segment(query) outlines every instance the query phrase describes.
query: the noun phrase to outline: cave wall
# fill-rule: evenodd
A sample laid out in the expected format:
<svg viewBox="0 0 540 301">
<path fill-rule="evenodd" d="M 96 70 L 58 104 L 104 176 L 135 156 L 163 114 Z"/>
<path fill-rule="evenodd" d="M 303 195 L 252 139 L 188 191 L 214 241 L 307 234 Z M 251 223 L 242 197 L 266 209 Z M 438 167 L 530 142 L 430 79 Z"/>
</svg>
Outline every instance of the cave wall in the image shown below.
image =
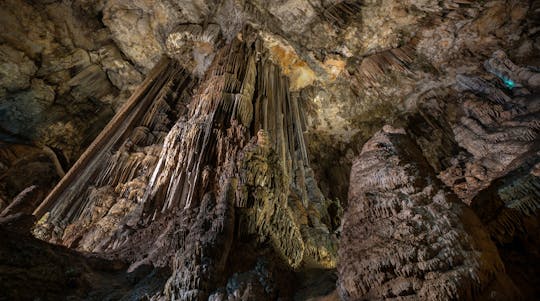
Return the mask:
<svg viewBox="0 0 540 301">
<path fill-rule="evenodd" d="M 430 296 L 436 298 L 487 296 L 491 292 L 501 298 L 511 298 L 516 285 L 525 297 L 536 295 L 535 276 L 537 270 L 538 148 L 537 126 L 539 25 L 540 7 L 538 1 L 303 1 L 149 1 L 68 1 L 2 1 L 0 23 L 7 30 L 0 32 L 0 218 L 12 216 L 3 223 L 17 223 L 11 214 L 38 212 L 40 220 L 34 232 L 39 238 L 131 263 L 131 270 L 147 264 L 172 267 L 165 290 L 154 289 L 155 298 L 238 298 L 276 298 L 278 287 L 291 296 L 296 293 L 289 283 L 310 289 L 309 281 L 331 283 L 337 277 L 324 269 L 336 266 L 334 237 L 342 235 L 342 262 L 364 267 L 355 252 L 378 252 L 376 248 L 357 249 L 355 228 L 393 218 L 361 207 L 372 204 L 357 191 L 363 187 L 352 161 L 366 157 L 362 147 L 386 124 L 401 128 L 412 141 L 416 163 L 436 189 L 452 196 L 442 201 L 422 184 L 422 200 L 409 206 L 425 218 L 423 198 L 446 204 L 435 215 L 448 217 L 463 242 L 460 258 L 440 259 L 437 264 L 445 267 L 431 267 L 424 259 L 401 258 L 393 274 L 402 275 L 401 265 L 417 266 L 406 281 L 391 280 L 392 273 L 365 281 L 361 286 L 347 282 L 356 273 L 339 271 L 341 298 L 392 298 L 396 295 Z M 473 284 L 469 290 L 458 280 L 452 288 L 421 280 L 426 274 L 470 277 Z M 489 260 L 458 261 L 469 256 L 467 247 L 492 254 Z M 127 120 L 121 110 L 131 97 L 148 105 L 135 108 Z M 106 124 L 116 115 L 125 126 L 121 132 Z M 455 260 L 464 266 L 475 266 L 475 275 L 463 275 Z M 206 241 L 180 249 L 170 241 Z M 287 122 L 268 123 L 268 114 L 290 118 Z M 366 195 L 387 193 L 387 187 L 369 187 Z M 237 252 L 247 257 L 245 265 L 228 255 Z M 338 298 L 331 285 L 320 293 Z M 390 267 L 374 264 L 373 275 Z M 210 264 L 186 263 L 192 256 Z M 278 270 L 286 281 L 268 285 L 277 278 Z M 275 107 L 261 108 L 268 99 L 275 101 Z M 400 163 L 385 167 L 395 172 L 401 169 Z M 95 158 L 73 167 L 78 158 Z M 426 229 L 440 227 L 427 218 Z M 210 151 L 199 141 L 208 136 Z M 60 179 L 55 192 L 40 203 Z M 376 175 L 366 172 L 360 178 L 372 179 Z M 164 67 L 157 79 L 152 71 Z M 437 233 L 427 237 L 432 240 L 443 236 Z M 473 234 L 470 228 L 486 228 Z M 456 204 L 456 197 L 467 206 Z M 290 232 L 290 242 L 283 239 Z"/>
<path fill-rule="evenodd" d="M 360 145 L 385 123 L 400 123 L 405 115 L 414 110 L 425 94 L 455 84 L 455 73 L 477 70 L 481 62 L 496 50 L 516 50 L 508 53 L 519 62 L 532 63 L 538 44 L 535 26 L 537 3 L 526 1 L 453 1 L 442 3 L 435 1 L 282 1 L 269 5 L 256 1 L 169 1 L 75 1 L 68 3 L 53 1 L 4 1 L 1 22 L 10 31 L 4 31 L 0 39 L 3 49 L 3 74 L 2 87 L 4 135 L 24 144 L 51 148 L 65 171 L 91 142 L 164 52 L 180 60 L 187 69 L 201 78 L 220 46 L 233 39 L 246 22 L 260 30 L 272 58 L 291 80 L 291 88 L 306 104 L 307 118 L 308 150 L 316 163 L 314 169 L 318 178 L 332 185 L 322 185 L 325 195 L 346 202 L 347 186 L 342 184 L 347 177 L 353 156 L 358 153 Z M 22 189 L 18 189 L 3 197 L 6 204 Z M 340 160 L 343 167 L 334 167 L 325 162 Z"/>
</svg>

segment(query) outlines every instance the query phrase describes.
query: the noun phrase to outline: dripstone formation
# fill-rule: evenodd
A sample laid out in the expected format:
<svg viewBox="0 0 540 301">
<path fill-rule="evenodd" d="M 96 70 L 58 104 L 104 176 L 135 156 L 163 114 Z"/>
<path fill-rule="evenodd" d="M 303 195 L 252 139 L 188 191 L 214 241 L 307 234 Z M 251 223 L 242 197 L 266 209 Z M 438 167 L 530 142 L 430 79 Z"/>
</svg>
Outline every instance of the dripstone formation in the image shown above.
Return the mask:
<svg viewBox="0 0 540 301">
<path fill-rule="evenodd" d="M 349 192 L 349 208 L 345 216 L 341 240 L 339 269 L 340 278 L 339 287 L 342 298 L 346 300 L 400 298 L 426 300 L 478 299 L 491 297 L 500 300 L 516 299 L 516 293 L 512 283 L 507 278 L 496 248 L 473 211 L 458 200 L 456 196 L 445 189 L 423 157 L 421 151 L 403 129 L 395 129 L 387 126 L 364 145 L 360 155 L 353 164 L 351 175 L 351 188 Z M 493 282 L 497 282 L 494 290 Z"/>
<path fill-rule="evenodd" d="M 257 35 L 246 30 L 244 40 L 236 39 L 218 53 L 206 76 L 191 96 L 194 81 L 176 62 L 163 59 L 124 108 L 84 154 L 78 162 L 35 212 L 42 217 L 34 231 L 37 237 L 83 251 L 97 252 L 112 258 L 132 261 L 130 271 L 142 265 L 171 266 L 174 270 L 159 298 L 178 300 L 205 300 L 225 279 L 231 268 L 227 265 L 228 257 L 233 255 L 232 247 L 236 238 L 271 247 L 276 258 L 292 269 L 302 265 L 317 268 L 335 268 L 336 240 L 332 230 L 328 209 L 331 203 L 321 193 L 310 169 L 304 142 L 301 109 L 297 100 L 290 95 L 288 79 L 281 74 L 280 68 L 269 61 Z"/>
<path fill-rule="evenodd" d="M 148 0 L 52 1 L 0 0 L 0 268 L 0 300 L 292 300 L 296 301 L 361 300 L 536 300 L 540 294 L 540 122 L 540 1 L 523 0 L 407 0 L 403 1 L 315 0 Z"/>
</svg>

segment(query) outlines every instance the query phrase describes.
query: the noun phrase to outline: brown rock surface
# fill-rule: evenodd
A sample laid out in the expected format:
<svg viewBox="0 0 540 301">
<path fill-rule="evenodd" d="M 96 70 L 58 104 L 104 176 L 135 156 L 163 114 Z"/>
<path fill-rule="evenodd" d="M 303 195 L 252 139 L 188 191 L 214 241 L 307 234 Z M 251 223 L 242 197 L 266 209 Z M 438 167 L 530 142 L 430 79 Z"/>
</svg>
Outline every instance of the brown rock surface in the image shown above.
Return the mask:
<svg viewBox="0 0 540 301">
<path fill-rule="evenodd" d="M 173 272 L 162 292 L 156 298 L 170 300 L 196 300 L 208 298 L 235 268 L 227 264 L 232 244 L 238 239 L 248 241 L 256 250 L 263 244 L 272 247 L 271 257 L 291 272 L 297 268 L 335 268 L 335 241 L 329 209 L 331 202 L 326 200 L 318 188 L 309 164 L 303 138 L 299 104 L 292 99 L 288 87 L 288 79 L 281 74 L 280 68 L 268 60 L 257 33 L 246 30 L 244 40 L 235 39 L 218 53 L 205 78 L 192 95 L 190 90 L 194 81 L 177 62 L 163 59 L 118 115 L 114 119 L 36 211 L 42 218 L 34 232 L 38 237 L 83 251 L 89 251 L 131 262 L 130 271 L 144 264 L 172 267 Z"/>
<path fill-rule="evenodd" d="M 413 157 L 423 177 L 437 181 L 429 169 L 464 202 L 474 209 L 497 247 L 507 272 L 526 297 L 538 295 L 538 173 L 537 101 L 540 40 L 540 4 L 536 1 L 408 0 L 404 1 L 308 0 L 182 0 L 18 1 L 8 0 L 0 2 L 0 212 L 5 225 L 24 233 L 33 221 L 25 214 L 34 210 L 41 216 L 34 233 L 46 240 L 122 260 L 133 268 L 147 264 L 171 267 L 169 284 L 150 293 L 155 298 L 194 298 L 274 300 L 278 298 L 301 300 L 336 299 L 337 293 L 332 285 L 336 235 L 340 235 L 341 213 L 346 208 L 351 166 L 365 142 L 386 124 L 403 127 L 422 153 Z M 502 286 L 487 288 L 491 275 L 470 282 L 481 290 L 499 292 Z M 469 211 L 455 204 L 437 214 L 459 217 Z M 494 259 L 479 264 L 477 271 L 502 272 Z M 460 273 L 460 266 L 435 269 L 433 273 Z M 454 226 L 462 236 L 476 237 L 467 226 Z M 423 190 L 416 193 L 432 201 L 438 194 Z M 467 296 L 467 286 L 459 286 L 452 294 Z M 60 178 L 59 184 L 40 207 L 40 202 Z M 116 112 L 112 124 L 92 142 Z M 159 63 L 163 53 L 173 59 L 166 64 Z M 164 68 L 155 75 L 151 71 L 155 64 Z M 120 108 L 133 95 L 128 111 Z M 463 283 L 452 277 L 448 283 Z M 442 191 L 439 183 L 430 185 Z M 457 249 L 468 245 L 465 239 Z"/>
<path fill-rule="evenodd" d="M 354 162 L 351 173 L 351 184 L 349 192 L 349 207 L 345 215 L 339 251 L 339 288 L 343 300 L 373 300 L 397 298 L 431 300 L 469 300 L 483 298 L 506 300 L 515 298 L 517 292 L 504 272 L 504 268 L 494 244 L 473 211 L 460 202 L 453 194 L 446 190 L 422 156 L 421 151 L 403 129 L 395 129 L 387 126 L 364 145 L 361 154 Z"/>
</svg>

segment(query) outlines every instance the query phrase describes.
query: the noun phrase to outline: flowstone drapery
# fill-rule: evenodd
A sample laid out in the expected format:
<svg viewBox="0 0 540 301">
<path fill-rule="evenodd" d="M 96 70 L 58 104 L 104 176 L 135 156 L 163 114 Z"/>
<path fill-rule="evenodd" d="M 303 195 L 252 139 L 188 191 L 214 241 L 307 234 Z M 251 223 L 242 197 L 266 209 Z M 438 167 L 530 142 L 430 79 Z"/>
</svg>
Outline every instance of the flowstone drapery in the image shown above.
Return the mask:
<svg viewBox="0 0 540 301">
<path fill-rule="evenodd" d="M 219 52 L 192 96 L 191 91 L 196 82 L 174 61 L 162 61 L 131 100 L 125 110 L 116 117 L 79 161 L 36 212 L 43 217 L 35 231 L 36 236 L 76 248 L 130 261 L 133 269 L 143 264 L 173 267 L 173 273 L 166 285 L 162 297 L 177 300 L 197 300 L 205 298 L 223 282 L 233 269 L 227 263 L 234 240 L 254 237 L 253 243 L 269 244 L 285 265 L 293 269 L 301 267 L 330 268 L 335 266 L 335 239 L 330 228 L 329 203 L 319 190 L 309 165 L 303 134 L 304 128 L 300 103 L 289 94 L 288 80 L 269 58 L 256 34 L 247 32 L 243 39 L 237 38 Z"/>
</svg>

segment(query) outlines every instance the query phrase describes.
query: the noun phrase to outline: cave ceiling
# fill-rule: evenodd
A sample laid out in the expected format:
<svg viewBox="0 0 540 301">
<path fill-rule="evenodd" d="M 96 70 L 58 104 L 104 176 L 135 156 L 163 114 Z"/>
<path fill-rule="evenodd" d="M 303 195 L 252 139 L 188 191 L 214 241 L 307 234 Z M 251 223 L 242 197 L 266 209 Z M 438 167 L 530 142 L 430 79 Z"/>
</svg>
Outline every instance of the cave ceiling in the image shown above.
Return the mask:
<svg viewBox="0 0 540 301">
<path fill-rule="evenodd" d="M 61 275 L 53 280 L 76 286 L 68 293 L 77 296 L 133 300 L 147 293 L 154 300 L 275 300 L 295 295 L 294 300 L 383 300 L 403 297 L 412 300 L 509 300 L 520 297 L 533 300 L 540 286 L 539 226 L 540 190 L 540 1 L 408 0 L 95 0 L 4 0 L 0 2 L 0 225 L 7 225 L 0 257 L 0 277 L 22 272 L 2 262 L 17 250 L 47 250 L 28 261 L 21 255 L 13 259 L 16 266 L 35 266 L 25 277 L 40 287 L 35 293 L 50 300 L 63 295 L 63 285 L 47 292 L 47 281 L 35 275 L 40 267 Z M 23 281 L 9 280 L 3 287 L 11 292 L 21 291 Z M 13 293 L 12 300 L 24 300 L 33 294 Z M 69 265 L 83 266 L 71 277 Z M 71 250 L 99 255 L 90 259 Z M 12 231 L 27 233 L 18 242 Z M 115 291 L 104 283 L 115 283 Z"/>
</svg>

